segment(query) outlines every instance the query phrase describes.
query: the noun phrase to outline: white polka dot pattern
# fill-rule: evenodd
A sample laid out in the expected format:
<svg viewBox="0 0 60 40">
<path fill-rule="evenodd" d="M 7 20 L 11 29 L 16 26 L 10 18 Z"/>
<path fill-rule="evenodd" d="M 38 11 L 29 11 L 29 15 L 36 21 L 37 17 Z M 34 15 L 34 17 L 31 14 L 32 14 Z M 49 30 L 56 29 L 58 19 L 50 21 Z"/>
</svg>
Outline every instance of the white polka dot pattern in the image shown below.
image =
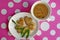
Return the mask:
<svg viewBox="0 0 60 40">
<path fill-rule="evenodd" d="M 15 5 L 14 4 L 13 2 L 8 2 L 8 7 L 11 8 Z"/>
<path fill-rule="evenodd" d="M 6 23 L 2 23 L 1 26 L 2 29 L 6 29 L 6 25 L 7 27 Z"/>
<path fill-rule="evenodd" d="M 49 40 L 47 39 L 49 38 L 45 37 L 41 40 Z"/>
<path fill-rule="evenodd" d="M 55 30 L 51 30 L 50 33 L 50 35 L 54 36 L 56 33 L 56 31 Z"/>
<path fill-rule="evenodd" d="M 23 2 L 23 7 L 27 8 L 28 6 L 28 2 Z"/>
<path fill-rule="evenodd" d="M 56 7 L 56 3 L 54 2 L 52 2 L 51 5 L 52 8 L 55 8 Z"/>
<path fill-rule="evenodd" d="M 12 15 L 18 14 L 20 12 L 24 12 L 22 11 L 27 12 L 29 12 L 31 7 L 37 0 L 5 0 L 7 1 L 1 0 L 0 3 L 0 40 L 20 40 L 21 39 L 14 38 L 12 34 L 10 34 L 12 33 L 8 31 L 9 29 L 8 28 L 8 24 L 6 23 L 9 23 L 10 18 L 11 20 Z M 33 36 L 35 37 L 31 37 L 30 40 L 60 40 L 60 33 L 59 35 L 60 31 L 60 7 L 59 3 L 60 5 L 60 0 L 59 1 L 57 0 L 41 0 L 39 1 L 44 2 L 48 4 L 49 4 L 52 10 L 51 16 L 47 19 L 45 20 L 39 21 L 38 27 L 39 25 L 37 33 Z M 24 40 L 23 38 L 22 40 Z M 10 38 L 11 39 L 9 39 L 9 38 Z"/>
<path fill-rule="evenodd" d="M 50 17 L 51 21 L 54 21 L 56 19 L 54 18 L 56 17 L 52 16 Z"/>
<path fill-rule="evenodd" d="M 57 14 L 60 15 L 60 8 L 58 11 L 57 9 Z"/>
<path fill-rule="evenodd" d="M 41 30 L 46 31 L 50 28 L 50 27 L 49 23 L 45 22 L 42 22 L 41 25 Z"/>
<path fill-rule="evenodd" d="M 19 3 L 23 0 L 12 0 L 16 3 Z"/>
<path fill-rule="evenodd" d="M 16 9 L 15 12 L 15 13 L 19 13 L 20 11 L 20 9 Z"/>
<path fill-rule="evenodd" d="M 2 15 L 6 15 L 7 14 L 7 10 L 6 9 L 2 9 L 1 12 Z"/>
<path fill-rule="evenodd" d="M 56 40 L 60 40 L 60 37 L 57 37 Z"/>
<path fill-rule="evenodd" d="M 57 24 L 57 29 L 60 29 L 60 23 Z"/>
<path fill-rule="evenodd" d="M 7 40 L 6 37 L 2 37 L 1 40 Z"/>
<path fill-rule="evenodd" d="M 40 1 L 48 3 L 50 0 L 42 0 Z"/>
<path fill-rule="evenodd" d="M 12 16 L 9 16 L 8 19 L 9 21 Z"/>
<path fill-rule="evenodd" d="M 55 21 L 55 16 L 50 16 L 47 20 L 48 22 L 53 21 Z"/>
<path fill-rule="evenodd" d="M 38 30 L 36 34 L 39 36 L 42 34 L 41 30 Z"/>
</svg>

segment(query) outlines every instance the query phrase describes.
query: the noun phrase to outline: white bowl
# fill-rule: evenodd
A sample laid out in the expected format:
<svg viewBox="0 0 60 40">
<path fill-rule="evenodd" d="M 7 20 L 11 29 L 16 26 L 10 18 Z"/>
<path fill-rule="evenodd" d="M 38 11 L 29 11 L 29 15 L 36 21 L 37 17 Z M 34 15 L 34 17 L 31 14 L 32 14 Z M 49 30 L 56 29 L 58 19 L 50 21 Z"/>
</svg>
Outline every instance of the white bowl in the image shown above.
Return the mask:
<svg viewBox="0 0 60 40">
<path fill-rule="evenodd" d="M 46 20 L 51 14 L 51 9 L 49 5 L 50 4 L 48 4 L 44 2 L 38 1 L 34 3 L 31 8 L 31 14 L 37 21 L 42 20 Z M 48 14 L 45 18 L 41 19 L 37 18 L 34 14 L 33 11 L 34 7 L 38 4 L 40 4 L 40 3 L 44 4 L 44 6 L 45 4 L 48 9 Z"/>
<path fill-rule="evenodd" d="M 36 21 L 31 15 L 30 13 L 25 12 L 21 12 L 19 13 L 18 13 L 11 17 L 11 19 L 10 19 L 8 27 L 10 32 L 15 38 L 20 39 L 22 38 L 17 32 L 15 28 L 15 24 L 12 22 L 12 18 L 14 21 L 17 21 L 19 18 L 27 16 L 32 18 L 32 19 L 36 24 L 36 28 L 32 34 L 31 32 L 31 36 L 30 34 L 29 38 L 34 36 L 38 30 L 38 25 Z"/>
</svg>

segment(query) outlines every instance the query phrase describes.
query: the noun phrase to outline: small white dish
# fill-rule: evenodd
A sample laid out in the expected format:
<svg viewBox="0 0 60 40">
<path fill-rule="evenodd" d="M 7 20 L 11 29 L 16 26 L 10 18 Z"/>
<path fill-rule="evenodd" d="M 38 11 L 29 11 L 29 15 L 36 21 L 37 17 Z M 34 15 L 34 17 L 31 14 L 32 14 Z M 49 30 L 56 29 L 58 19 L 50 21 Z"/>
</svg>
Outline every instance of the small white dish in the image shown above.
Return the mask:
<svg viewBox="0 0 60 40">
<path fill-rule="evenodd" d="M 35 19 L 38 21 L 43 20 L 44 20 L 48 19 L 51 14 L 51 9 L 49 5 L 50 4 L 48 4 L 45 2 L 38 1 L 34 3 L 31 8 L 31 14 L 34 18 Z M 45 4 L 48 9 L 48 13 L 47 17 L 46 17 L 42 19 L 37 18 L 34 14 L 33 11 L 34 7 L 38 4 L 40 4 L 40 3 L 44 4 L 44 6 Z"/>
<path fill-rule="evenodd" d="M 12 18 L 15 22 L 16 21 L 21 17 L 25 17 L 26 16 L 31 17 L 36 24 L 36 28 L 33 33 L 30 34 L 29 38 L 34 36 L 36 33 L 38 29 L 38 25 L 36 21 L 31 15 L 30 13 L 25 12 L 22 12 L 18 13 L 11 17 L 11 19 L 10 19 L 8 27 L 10 32 L 15 38 L 20 39 L 22 38 L 17 32 L 15 28 L 15 24 L 12 22 Z"/>
</svg>

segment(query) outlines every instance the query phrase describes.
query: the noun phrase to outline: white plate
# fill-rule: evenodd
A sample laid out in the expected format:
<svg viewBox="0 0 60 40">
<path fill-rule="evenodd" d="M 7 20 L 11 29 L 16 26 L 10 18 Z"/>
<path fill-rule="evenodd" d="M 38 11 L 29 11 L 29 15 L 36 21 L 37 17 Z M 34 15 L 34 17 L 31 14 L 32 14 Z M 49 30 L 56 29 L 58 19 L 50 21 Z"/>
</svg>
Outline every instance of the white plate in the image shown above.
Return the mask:
<svg viewBox="0 0 60 40">
<path fill-rule="evenodd" d="M 31 37 L 35 35 L 38 29 L 38 25 L 36 21 L 31 15 L 30 13 L 22 12 L 20 13 L 18 13 L 13 16 L 12 17 L 9 22 L 9 23 L 8 27 L 10 32 L 14 37 L 19 39 L 22 38 L 17 32 L 15 29 L 15 25 L 12 21 L 12 18 L 15 22 L 16 21 L 21 17 L 25 17 L 26 16 L 31 17 L 36 24 L 36 28 L 33 33 L 31 33 L 29 37 Z"/>
</svg>

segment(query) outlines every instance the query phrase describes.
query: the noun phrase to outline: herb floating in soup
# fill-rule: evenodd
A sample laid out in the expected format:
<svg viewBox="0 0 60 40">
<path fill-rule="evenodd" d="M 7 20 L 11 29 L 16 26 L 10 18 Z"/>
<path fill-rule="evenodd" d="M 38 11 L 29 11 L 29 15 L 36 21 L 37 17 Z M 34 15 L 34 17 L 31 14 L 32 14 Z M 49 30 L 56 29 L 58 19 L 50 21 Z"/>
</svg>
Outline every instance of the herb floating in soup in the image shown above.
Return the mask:
<svg viewBox="0 0 60 40">
<path fill-rule="evenodd" d="M 34 8 L 33 12 L 36 17 L 40 19 L 42 19 L 46 17 L 47 17 L 48 13 L 48 9 L 46 5 L 41 3 L 39 4 L 37 4 Z"/>
<path fill-rule="evenodd" d="M 35 30 L 35 26 L 36 26 L 34 22 L 33 23 L 32 18 L 25 16 L 24 18 L 22 17 L 18 20 L 16 22 L 13 20 L 11 21 L 15 24 L 16 24 L 15 28 L 17 32 L 21 34 L 21 38 L 22 37 L 26 36 L 27 39 L 31 33 L 31 32 Z"/>
</svg>

